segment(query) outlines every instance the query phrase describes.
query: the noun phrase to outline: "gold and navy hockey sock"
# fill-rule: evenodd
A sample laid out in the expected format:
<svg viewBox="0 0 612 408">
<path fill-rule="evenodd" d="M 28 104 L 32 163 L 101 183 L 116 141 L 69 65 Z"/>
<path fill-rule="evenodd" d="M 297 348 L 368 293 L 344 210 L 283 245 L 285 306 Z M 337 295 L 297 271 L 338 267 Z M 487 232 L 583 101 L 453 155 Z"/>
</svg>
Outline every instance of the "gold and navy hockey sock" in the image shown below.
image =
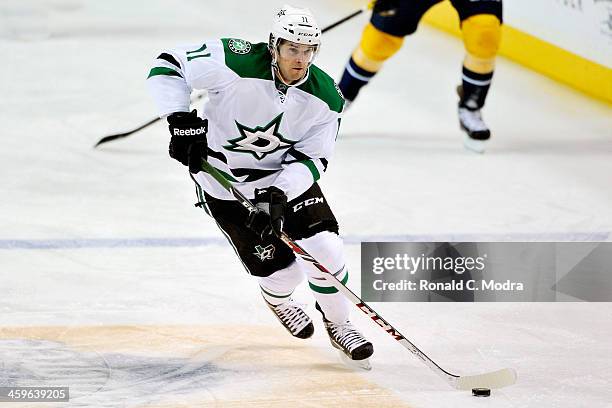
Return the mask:
<svg viewBox="0 0 612 408">
<path fill-rule="evenodd" d="M 463 66 L 462 74 L 462 87 L 461 85 L 459 106 L 472 110 L 476 110 L 481 109 L 484 105 L 486 98 L 493 76 L 493 72 L 483 74 L 474 72 Z"/>
<path fill-rule="evenodd" d="M 338 85 L 344 96 L 349 101 L 353 101 L 357 96 L 361 88 L 369 82 L 369 80 L 377 73 L 368 71 L 358 66 L 352 56 L 346 66 L 342 77 Z"/>
</svg>

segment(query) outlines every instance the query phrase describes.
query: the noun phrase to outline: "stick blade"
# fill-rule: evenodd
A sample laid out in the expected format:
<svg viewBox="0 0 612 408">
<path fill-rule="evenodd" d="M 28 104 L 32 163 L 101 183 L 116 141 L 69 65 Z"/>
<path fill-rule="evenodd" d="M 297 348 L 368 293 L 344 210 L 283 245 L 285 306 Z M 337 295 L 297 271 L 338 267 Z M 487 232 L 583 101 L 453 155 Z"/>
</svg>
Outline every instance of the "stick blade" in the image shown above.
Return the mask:
<svg viewBox="0 0 612 408">
<path fill-rule="evenodd" d="M 508 368 L 483 374 L 468 376 L 459 376 L 455 383 L 455 388 L 461 390 L 470 390 L 473 388 L 486 388 L 493 389 L 502 388 L 516 383 L 517 378 L 517 374 L 515 370 Z"/>
<path fill-rule="evenodd" d="M 100 139 L 94 146 L 94 148 L 96 148 L 101 145 L 110 141 L 127 136 L 126 134 L 115 134 L 117 135 L 112 135 L 106 136 Z"/>
</svg>

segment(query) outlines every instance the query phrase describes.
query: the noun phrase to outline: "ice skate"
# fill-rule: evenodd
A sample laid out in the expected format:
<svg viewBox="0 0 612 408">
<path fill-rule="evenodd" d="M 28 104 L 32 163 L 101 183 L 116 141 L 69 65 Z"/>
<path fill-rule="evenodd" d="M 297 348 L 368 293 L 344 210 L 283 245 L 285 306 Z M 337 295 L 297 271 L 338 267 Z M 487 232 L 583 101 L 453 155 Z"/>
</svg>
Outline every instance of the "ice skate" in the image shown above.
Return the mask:
<svg viewBox="0 0 612 408">
<path fill-rule="evenodd" d="M 361 360 L 353 360 L 346 355 L 343 350 L 339 349 L 337 351 L 340 359 L 346 366 L 354 369 L 370 371 L 372 368 L 371 364 L 368 358 Z"/>
<path fill-rule="evenodd" d="M 372 369 L 368 358 L 373 354 L 373 345 L 363 337 L 363 336 L 348 320 L 341 324 L 334 323 L 326 319 L 320 307 L 317 302 L 316 308 L 323 316 L 323 322 L 329 336 L 331 344 L 339 351 L 342 360 L 350 366 L 368 370 Z"/>
<path fill-rule="evenodd" d="M 293 336 L 302 339 L 310 338 L 314 332 L 314 326 L 311 319 L 304 311 L 301 305 L 290 299 L 288 301 L 276 306 L 271 304 L 266 301 L 266 303 L 276 316 L 281 323 L 289 332 Z"/>
<path fill-rule="evenodd" d="M 490 130 L 484 122 L 482 118 L 481 112 L 475 100 L 464 100 L 464 96 L 462 86 L 457 86 L 457 94 L 459 95 L 460 99 L 458 110 L 459 123 L 462 130 L 466 132 L 466 135 L 464 139 L 464 146 L 468 149 L 477 153 L 484 153 L 486 142 L 490 137 Z"/>
<path fill-rule="evenodd" d="M 468 149 L 478 153 L 484 153 L 486 141 L 490 138 L 490 131 L 482 119 L 480 110 L 468 110 L 470 109 L 460 107 L 458 109 L 460 126 L 466 133 L 464 140 L 464 146 Z"/>
</svg>

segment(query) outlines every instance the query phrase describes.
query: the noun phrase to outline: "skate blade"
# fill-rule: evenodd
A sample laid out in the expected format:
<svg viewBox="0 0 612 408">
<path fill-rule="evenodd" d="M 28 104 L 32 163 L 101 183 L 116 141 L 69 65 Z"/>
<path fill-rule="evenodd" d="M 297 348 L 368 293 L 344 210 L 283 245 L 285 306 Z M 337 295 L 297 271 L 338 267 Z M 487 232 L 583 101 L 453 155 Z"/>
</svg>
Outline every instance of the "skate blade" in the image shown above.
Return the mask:
<svg viewBox="0 0 612 408">
<path fill-rule="evenodd" d="M 469 150 L 480 154 L 484 153 L 486 144 L 486 141 L 480 140 L 476 140 L 471 138 L 467 135 L 465 135 L 464 140 L 464 147 Z"/>
<path fill-rule="evenodd" d="M 368 371 L 372 369 L 369 359 L 357 360 L 353 360 L 346 356 L 342 351 L 338 350 L 338 355 L 339 353 L 340 358 L 344 364 L 352 368 Z"/>
</svg>

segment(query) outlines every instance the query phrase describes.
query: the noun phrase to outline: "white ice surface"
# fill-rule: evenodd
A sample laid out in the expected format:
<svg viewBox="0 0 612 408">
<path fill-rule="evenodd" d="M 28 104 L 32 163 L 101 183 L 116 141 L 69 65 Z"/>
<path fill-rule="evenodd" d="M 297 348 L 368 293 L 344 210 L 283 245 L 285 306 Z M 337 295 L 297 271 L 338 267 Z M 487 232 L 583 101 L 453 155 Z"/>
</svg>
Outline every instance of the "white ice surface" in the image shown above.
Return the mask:
<svg viewBox="0 0 612 408">
<path fill-rule="evenodd" d="M 0 5 L 0 139 L 0 332 L 13 328 L 135 326 L 234 326 L 238 335 L 253 326 L 279 330 L 277 322 L 261 301 L 255 280 L 247 276 L 212 221 L 194 206 L 194 188 L 184 169 L 167 157 L 167 132 L 161 123 L 95 151 L 91 147 L 103 135 L 130 129 L 156 116 L 144 84 L 150 62 L 162 47 L 218 36 L 237 36 L 254 41 L 265 40 L 272 10 L 281 4 L 269 1 L 247 2 L 157 1 L 139 2 L 60 0 L 4 0 Z M 351 277 L 349 286 L 359 292 L 359 241 L 364 239 L 487 240 L 609 240 L 612 229 L 612 117 L 610 107 L 500 58 L 484 115 L 494 135 L 483 156 L 464 151 L 456 117 L 454 88 L 458 81 L 463 48 L 459 40 L 422 26 L 363 92 L 344 119 L 335 155 L 322 184 L 346 238 Z M 378 303 L 374 308 L 448 371 L 468 374 L 509 366 L 518 370 L 519 383 L 482 400 L 447 388 L 417 360 L 356 311 L 353 320 L 376 345 L 372 372 L 357 374 L 412 407 L 612 407 L 612 308 L 609 303 L 473 304 L 433 303 Z M 174 380 L 153 369 L 153 377 L 141 391 L 124 386 L 133 380 L 119 376 L 100 391 L 73 401 L 72 406 L 139 406 L 154 404 L 161 388 L 179 385 L 198 375 Z M 209 404 L 225 390 L 246 404 L 253 401 L 246 390 L 284 386 L 288 380 L 253 363 L 246 368 L 265 375 L 266 380 L 237 369 L 219 373 L 214 387 L 200 385 Z M 338 79 L 366 19 L 364 15 L 327 33 L 317 64 Z M 46 354 L 34 350 L 52 345 L 0 338 L 0 386 L 17 365 L 34 373 Z M 350 12 L 354 2 L 302 1 L 314 10 L 323 26 Z M 308 344 L 333 366 L 336 358 L 317 320 L 317 334 Z M 295 405 L 338 405 L 337 394 L 320 398 Z M 300 288 L 298 296 L 316 317 L 307 288 Z M 316 375 L 321 368 L 298 367 L 297 375 Z M 181 348 L 180 337 L 163 351 Z M 96 350 L 119 373 L 109 355 Z M 87 380 L 73 384 L 77 393 Z"/>
</svg>

